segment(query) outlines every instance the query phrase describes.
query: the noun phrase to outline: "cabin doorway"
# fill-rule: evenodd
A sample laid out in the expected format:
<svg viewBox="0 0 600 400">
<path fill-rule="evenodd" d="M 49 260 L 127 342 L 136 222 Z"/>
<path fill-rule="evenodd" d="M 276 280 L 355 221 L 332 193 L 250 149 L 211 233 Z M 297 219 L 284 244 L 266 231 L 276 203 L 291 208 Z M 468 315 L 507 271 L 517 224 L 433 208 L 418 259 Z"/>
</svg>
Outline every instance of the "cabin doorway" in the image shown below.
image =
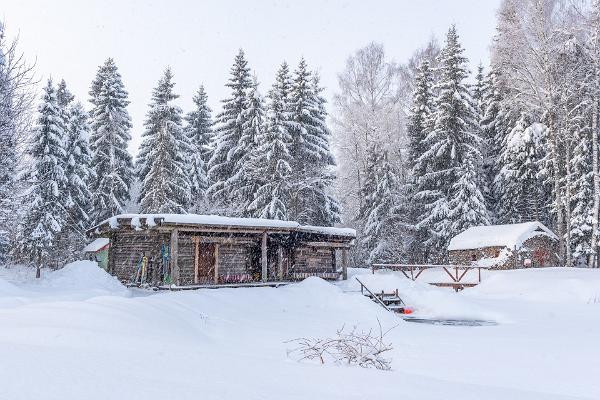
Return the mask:
<svg viewBox="0 0 600 400">
<path fill-rule="evenodd" d="M 204 243 L 200 242 L 196 247 L 197 251 L 196 258 L 196 271 L 195 283 L 199 284 L 214 283 L 215 261 L 215 244 L 209 243 Z"/>
</svg>

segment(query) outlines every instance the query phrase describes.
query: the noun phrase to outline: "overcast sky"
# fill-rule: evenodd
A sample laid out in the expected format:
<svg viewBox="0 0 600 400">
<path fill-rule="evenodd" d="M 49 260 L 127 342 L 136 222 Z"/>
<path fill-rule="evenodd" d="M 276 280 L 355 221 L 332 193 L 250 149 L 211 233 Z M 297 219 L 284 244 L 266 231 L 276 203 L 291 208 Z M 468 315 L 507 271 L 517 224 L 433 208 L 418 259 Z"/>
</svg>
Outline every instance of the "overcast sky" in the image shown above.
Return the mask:
<svg viewBox="0 0 600 400">
<path fill-rule="evenodd" d="M 449 26 L 455 22 L 473 68 L 481 61 L 487 63 L 489 43 L 495 29 L 495 13 L 500 0 L 455 0 L 325 1 L 313 0 L 277 1 L 241 0 L 237 1 L 131 0 L 26 0 L 2 0 L 0 16 L 5 22 L 9 37 L 19 34 L 21 49 L 29 59 L 36 60 L 39 78 L 65 78 L 72 92 L 81 100 L 87 101 L 88 89 L 99 65 L 108 57 L 115 58 L 131 100 L 129 110 L 134 122 L 132 152 L 136 154 L 143 122 L 151 92 L 166 66 L 170 66 L 175 74 L 176 90 L 181 96 L 179 103 L 187 112 L 191 105 L 191 99 L 199 84 L 204 84 L 214 111 L 219 108 L 220 100 L 229 95 L 224 86 L 235 54 L 240 47 L 245 50 L 250 66 L 258 76 L 263 95 L 271 84 L 276 69 L 284 59 L 294 67 L 302 55 L 306 58 L 311 68 L 319 71 L 329 99 L 337 88 L 337 73 L 343 69 L 347 56 L 371 41 L 382 42 L 389 56 L 399 62 L 405 61 L 415 49 L 423 45 L 434 35 L 442 41 Z"/>
</svg>

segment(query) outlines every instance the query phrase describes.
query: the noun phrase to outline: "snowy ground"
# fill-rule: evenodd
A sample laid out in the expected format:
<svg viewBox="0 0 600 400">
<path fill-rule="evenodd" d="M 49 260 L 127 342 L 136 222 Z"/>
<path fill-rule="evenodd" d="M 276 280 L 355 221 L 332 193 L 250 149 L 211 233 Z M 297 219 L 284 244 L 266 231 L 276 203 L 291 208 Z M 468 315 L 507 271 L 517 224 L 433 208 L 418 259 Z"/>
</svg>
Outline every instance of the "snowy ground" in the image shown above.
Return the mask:
<svg viewBox="0 0 600 400">
<path fill-rule="evenodd" d="M 313 277 L 299 284 L 278 288 L 223 289 L 151 294 L 127 289 L 89 262 L 80 262 L 32 281 L 32 271 L 0 268 L 0 399 L 35 399 L 283 399 L 489 399 L 600 399 L 598 374 L 600 318 L 600 270 L 559 269 L 489 272 L 481 285 L 458 294 L 388 273 L 363 274 L 360 278 L 376 290 L 398 288 L 408 302 L 417 309 L 416 316 L 494 320 L 499 325 L 478 327 L 438 326 L 405 322 L 358 294 L 355 279 L 333 285 Z M 366 329 L 377 326 L 377 318 L 385 328 L 396 326 L 387 337 L 394 344 L 392 372 L 354 367 L 300 363 L 287 356 L 288 340 L 299 337 L 330 337 L 343 325 Z"/>
</svg>

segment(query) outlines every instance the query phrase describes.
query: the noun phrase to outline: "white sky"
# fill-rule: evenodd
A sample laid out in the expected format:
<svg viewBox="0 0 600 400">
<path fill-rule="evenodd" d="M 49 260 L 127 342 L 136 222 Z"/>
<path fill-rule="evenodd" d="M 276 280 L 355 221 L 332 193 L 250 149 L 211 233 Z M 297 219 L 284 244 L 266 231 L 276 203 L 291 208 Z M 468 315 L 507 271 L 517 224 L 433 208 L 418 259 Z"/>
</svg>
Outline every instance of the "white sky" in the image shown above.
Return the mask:
<svg viewBox="0 0 600 400">
<path fill-rule="evenodd" d="M 344 67 L 346 58 L 357 49 L 372 41 L 383 43 L 390 58 L 403 62 L 433 35 L 441 41 L 450 24 L 455 23 L 473 67 L 481 61 L 487 63 L 489 44 L 495 28 L 495 13 L 500 0 L 391 0 L 387 1 L 299 0 L 292 1 L 242 0 L 233 1 L 137 0 L 1 0 L 0 19 L 4 20 L 9 38 L 19 33 L 21 49 L 31 61 L 36 59 L 38 76 L 44 80 L 50 75 L 56 80 L 63 78 L 79 100 L 86 101 L 88 89 L 99 65 L 109 56 L 115 59 L 130 95 L 131 104 L 129 109 L 134 125 L 130 150 L 136 153 L 151 92 L 166 66 L 170 66 L 175 74 L 176 90 L 181 96 L 179 103 L 187 113 L 191 105 L 191 99 L 201 82 L 205 85 L 214 114 L 228 93 L 224 86 L 235 54 L 240 47 L 244 49 L 250 66 L 257 73 L 264 95 L 270 85 L 277 68 L 284 59 L 294 67 L 302 55 L 306 58 L 310 67 L 320 72 L 329 99 L 337 87 L 337 75 Z"/>
</svg>

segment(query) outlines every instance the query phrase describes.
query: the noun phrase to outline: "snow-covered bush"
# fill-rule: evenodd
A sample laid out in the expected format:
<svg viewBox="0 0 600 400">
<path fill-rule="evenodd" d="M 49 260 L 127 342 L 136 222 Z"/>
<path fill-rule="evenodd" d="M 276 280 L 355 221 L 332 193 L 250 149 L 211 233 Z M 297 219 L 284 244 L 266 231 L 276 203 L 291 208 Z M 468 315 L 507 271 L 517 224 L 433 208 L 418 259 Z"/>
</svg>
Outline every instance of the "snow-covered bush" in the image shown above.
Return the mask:
<svg viewBox="0 0 600 400">
<path fill-rule="evenodd" d="M 391 330 L 383 331 L 379 323 L 379 330 L 376 334 L 371 330 L 365 332 L 359 331 L 354 327 L 348 331 L 343 327 L 336 332 L 336 337 L 323 339 L 315 338 L 300 338 L 289 341 L 288 343 L 295 343 L 297 347 L 288 351 L 288 356 L 295 358 L 299 361 L 308 360 L 317 360 L 322 364 L 328 363 L 358 365 L 364 368 L 374 368 L 382 370 L 391 370 L 391 359 L 384 355 L 393 349 L 391 343 L 385 342 L 385 336 Z"/>
</svg>

